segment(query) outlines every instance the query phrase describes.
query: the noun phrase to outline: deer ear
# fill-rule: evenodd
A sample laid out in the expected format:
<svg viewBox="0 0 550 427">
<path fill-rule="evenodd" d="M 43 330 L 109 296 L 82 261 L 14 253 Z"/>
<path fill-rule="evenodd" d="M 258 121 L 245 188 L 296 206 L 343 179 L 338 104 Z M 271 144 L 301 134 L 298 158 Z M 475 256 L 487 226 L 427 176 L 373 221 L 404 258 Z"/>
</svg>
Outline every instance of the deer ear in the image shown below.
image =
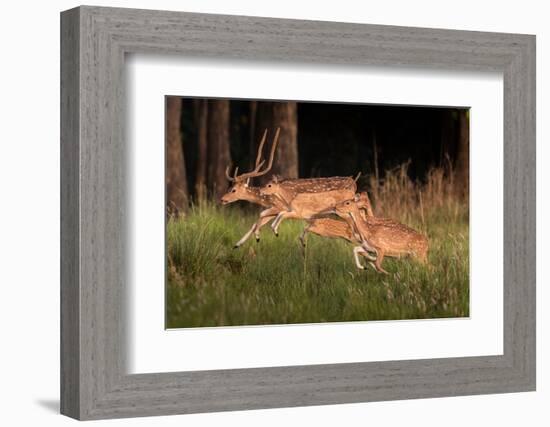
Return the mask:
<svg viewBox="0 0 550 427">
<path fill-rule="evenodd" d="M 354 199 L 355 202 L 359 202 L 360 201 L 360 197 L 361 197 L 359 193 L 356 193 Z"/>
</svg>

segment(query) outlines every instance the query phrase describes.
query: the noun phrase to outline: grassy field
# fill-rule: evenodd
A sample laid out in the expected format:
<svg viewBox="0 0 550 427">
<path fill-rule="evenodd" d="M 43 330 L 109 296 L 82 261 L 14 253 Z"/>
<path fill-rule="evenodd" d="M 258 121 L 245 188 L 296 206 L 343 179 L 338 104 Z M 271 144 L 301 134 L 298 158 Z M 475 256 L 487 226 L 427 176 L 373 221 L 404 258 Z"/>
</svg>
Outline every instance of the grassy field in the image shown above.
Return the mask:
<svg viewBox="0 0 550 427">
<path fill-rule="evenodd" d="M 261 241 L 257 244 L 253 237 L 239 249 L 233 249 L 234 244 L 248 229 L 255 220 L 259 210 L 246 208 L 244 204 L 221 207 L 207 202 L 193 206 L 185 217 L 170 220 L 167 225 L 168 266 L 166 295 L 168 328 L 328 322 L 345 321 L 459 317 L 469 316 L 469 244 L 467 203 L 454 197 L 442 177 L 434 174 L 422 188 L 413 186 L 398 197 L 391 190 L 402 192 L 409 185 L 402 171 L 396 171 L 384 180 L 384 184 L 371 193 L 380 215 L 395 218 L 427 234 L 430 242 L 429 267 L 424 267 L 409 259 L 385 259 L 384 266 L 390 275 L 379 274 L 371 268 L 362 272 L 355 267 L 352 256 L 352 245 L 343 241 L 309 235 L 307 247 L 303 252 L 297 239 L 305 223 L 289 219 L 279 228 L 279 237 L 275 237 L 268 226 L 263 229 Z"/>
</svg>

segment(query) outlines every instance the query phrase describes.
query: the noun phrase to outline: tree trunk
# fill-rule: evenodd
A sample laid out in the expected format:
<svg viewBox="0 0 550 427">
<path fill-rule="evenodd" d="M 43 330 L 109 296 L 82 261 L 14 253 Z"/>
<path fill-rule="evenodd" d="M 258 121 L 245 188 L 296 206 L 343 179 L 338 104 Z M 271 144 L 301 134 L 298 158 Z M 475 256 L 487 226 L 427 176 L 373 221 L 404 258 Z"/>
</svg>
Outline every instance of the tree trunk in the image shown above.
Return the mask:
<svg viewBox="0 0 550 427">
<path fill-rule="evenodd" d="M 197 129 L 197 159 L 196 182 L 195 189 L 197 197 L 200 202 L 204 201 L 207 195 L 207 177 L 208 155 L 208 101 L 203 99 L 197 101 L 196 107 L 197 109 L 196 121 Z"/>
<path fill-rule="evenodd" d="M 167 97 L 166 102 L 166 115 L 167 117 L 166 138 L 166 207 L 169 214 L 177 215 L 186 212 L 188 196 L 182 139 L 181 128 L 181 120 L 182 102 L 180 98 L 176 97 Z"/>
<path fill-rule="evenodd" d="M 470 137 L 469 126 L 469 109 L 461 109 L 458 113 L 458 142 L 456 162 L 456 180 L 457 188 L 462 195 L 469 196 L 469 141 Z"/>
<path fill-rule="evenodd" d="M 211 190 L 213 196 L 216 200 L 223 195 L 228 187 L 228 182 L 225 176 L 225 171 L 226 167 L 231 165 L 230 144 L 229 136 L 230 126 L 230 105 L 228 100 L 209 100 L 208 103 L 207 131 L 208 135 L 208 186 Z"/>
<path fill-rule="evenodd" d="M 279 141 L 272 169 L 266 176 L 259 178 L 262 184 L 268 181 L 273 173 L 286 178 L 298 178 L 299 173 L 298 166 L 297 123 L 297 106 L 296 102 L 258 102 L 256 116 L 256 128 L 255 146 L 257 147 L 265 129 L 268 129 L 268 138 L 269 144 L 266 143 L 264 150 L 264 159 L 267 159 L 277 127 L 280 127 L 280 134 Z"/>
</svg>

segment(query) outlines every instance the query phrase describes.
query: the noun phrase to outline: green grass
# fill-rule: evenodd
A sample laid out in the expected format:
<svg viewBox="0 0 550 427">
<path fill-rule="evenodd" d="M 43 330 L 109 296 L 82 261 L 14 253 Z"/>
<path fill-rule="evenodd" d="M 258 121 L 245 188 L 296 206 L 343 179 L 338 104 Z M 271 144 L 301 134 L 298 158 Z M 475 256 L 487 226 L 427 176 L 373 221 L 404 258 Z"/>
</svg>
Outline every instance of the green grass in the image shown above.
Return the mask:
<svg viewBox="0 0 550 427">
<path fill-rule="evenodd" d="M 297 240 L 305 222 L 293 220 L 284 221 L 279 230 L 279 237 L 275 237 L 268 226 L 263 228 L 261 240 L 258 244 L 253 237 L 239 249 L 232 248 L 256 219 L 259 210 L 244 209 L 236 204 L 222 208 L 205 202 L 199 206 L 193 206 L 185 217 L 170 220 L 167 225 L 168 266 L 166 295 L 167 327 L 172 328 L 378 320 L 459 317 L 469 316 L 469 244 L 467 207 L 449 209 L 445 205 L 411 217 L 410 212 L 398 219 L 415 228 L 426 232 L 430 240 L 429 267 L 422 266 L 410 259 L 385 259 L 383 264 L 389 275 L 379 274 L 371 268 L 365 271 L 358 270 L 353 262 L 352 245 L 344 241 L 308 235 L 305 254 Z"/>
</svg>

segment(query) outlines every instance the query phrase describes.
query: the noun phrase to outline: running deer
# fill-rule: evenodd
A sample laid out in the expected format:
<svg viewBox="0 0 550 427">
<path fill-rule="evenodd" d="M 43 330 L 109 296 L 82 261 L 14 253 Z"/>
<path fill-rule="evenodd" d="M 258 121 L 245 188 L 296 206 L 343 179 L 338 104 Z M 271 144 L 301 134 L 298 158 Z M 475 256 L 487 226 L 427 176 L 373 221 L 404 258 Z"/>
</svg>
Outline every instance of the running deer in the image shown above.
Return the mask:
<svg viewBox="0 0 550 427">
<path fill-rule="evenodd" d="M 281 180 L 275 175 L 270 182 L 260 189 L 260 195 L 265 196 L 271 196 L 281 202 L 285 208 L 277 216 L 271 225 L 273 232 L 278 236 L 278 227 L 283 220 L 288 218 L 311 219 L 320 212 L 330 208 L 341 201 L 350 199 L 354 197 L 356 190 L 356 181 L 351 177 L 342 177 L 320 178 L 288 180 Z"/>
<path fill-rule="evenodd" d="M 229 166 L 226 170 L 226 177 L 234 184 L 221 199 L 221 203 L 225 205 L 238 200 L 245 200 L 262 206 L 266 209 L 261 212 L 258 219 L 241 239 L 233 247 L 238 248 L 254 234 L 258 242 L 261 228 L 275 218 L 282 212 L 287 210 L 288 204 L 276 196 L 262 194 L 259 187 L 250 186 L 249 182 L 251 178 L 262 176 L 269 172 L 272 166 L 279 135 L 279 129 L 277 129 L 272 146 L 267 167 L 261 171 L 263 165 L 262 154 L 267 134 L 267 129 L 263 135 L 258 150 L 254 170 L 244 174 L 238 175 L 238 167 L 231 177 L 229 173 Z M 312 204 L 312 189 L 328 189 L 335 191 L 342 187 L 351 187 L 355 190 L 355 181 L 350 178 L 336 178 L 330 183 L 326 177 L 318 179 L 298 179 L 285 181 L 285 185 L 292 191 L 292 197 L 297 197 L 296 204 L 300 207 L 304 204 L 315 205 L 315 196 Z M 340 234 L 332 235 L 329 227 L 324 233 L 320 225 L 312 231 L 327 237 L 341 237 Z M 302 197 L 299 192 L 309 193 Z M 298 215 L 292 218 L 303 218 Z M 274 233 L 278 235 L 276 228 Z M 304 241 L 302 233 L 301 240 Z"/>
<path fill-rule="evenodd" d="M 250 236 L 254 233 L 257 241 L 259 241 L 260 235 L 260 229 L 267 223 L 276 217 L 281 209 L 274 206 L 278 201 L 270 196 L 265 196 L 260 194 L 260 188 L 251 186 L 249 184 L 251 178 L 262 176 L 269 172 L 272 166 L 275 152 L 277 145 L 280 131 L 279 127 L 275 134 L 269 158 L 268 164 L 262 171 L 261 169 L 266 160 L 261 160 L 263 148 L 267 137 L 267 128 L 264 132 L 259 146 L 255 163 L 255 167 L 252 171 L 238 175 L 238 166 L 235 170 L 232 177 L 229 173 L 229 165 L 226 169 L 226 178 L 233 183 L 226 194 L 221 199 L 221 203 L 225 205 L 240 200 L 248 201 L 266 208 L 260 214 L 258 219 L 241 239 L 235 244 L 235 248 L 239 247 L 250 238 Z"/>
<path fill-rule="evenodd" d="M 408 227 L 396 221 L 390 219 L 370 217 L 363 218 L 358 207 L 359 197 L 336 203 L 332 211 L 345 220 L 360 238 L 361 245 L 354 248 L 354 254 L 366 252 L 373 252 L 377 254 L 373 267 L 379 272 L 388 273 L 380 266 L 385 256 L 393 257 L 412 256 L 423 264 L 427 264 L 428 242 L 427 237 Z M 356 255 L 356 263 L 359 268 L 364 269 L 357 261 Z"/>
<path fill-rule="evenodd" d="M 359 255 L 365 257 L 374 268 L 372 261 L 376 261 L 376 257 L 369 254 L 361 245 L 361 237 L 348 222 L 339 218 L 335 219 L 321 216 L 326 214 L 322 212 L 313 219 L 308 220 L 308 225 L 304 229 L 300 237 L 303 246 L 306 247 L 305 239 L 306 233 L 313 233 L 323 237 L 334 238 L 340 238 L 354 244 L 359 244 L 354 249 L 354 258 L 357 268 L 364 269 L 359 260 Z M 374 219 L 374 215 L 368 194 L 365 191 L 356 196 L 357 198 L 357 204 L 362 218 L 367 218 Z M 333 213 L 333 208 L 325 212 L 328 213 Z"/>
<path fill-rule="evenodd" d="M 339 218 L 336 219 L 323 216 L 323 212 L 316 215 L 311 219 L 307 220 L 307 225 L 300 236 L 300 240 L 304 248 L 306 244 L 305 239 L 307 233 L 310 232 L 323 237 L 336 238 L 341 238 L 349 242 L 360 242 L 360 237 L 346 221 Z M 363 218 L 370 217 L 374 217 L 374 215 L 368 194 L 365 192 L 360 192 L 357 197 L 358 199 L 357 204 L 360 210 L 361 215 Z M 327 212 L 332 213 L 332 209 Z"/>
</svg>

